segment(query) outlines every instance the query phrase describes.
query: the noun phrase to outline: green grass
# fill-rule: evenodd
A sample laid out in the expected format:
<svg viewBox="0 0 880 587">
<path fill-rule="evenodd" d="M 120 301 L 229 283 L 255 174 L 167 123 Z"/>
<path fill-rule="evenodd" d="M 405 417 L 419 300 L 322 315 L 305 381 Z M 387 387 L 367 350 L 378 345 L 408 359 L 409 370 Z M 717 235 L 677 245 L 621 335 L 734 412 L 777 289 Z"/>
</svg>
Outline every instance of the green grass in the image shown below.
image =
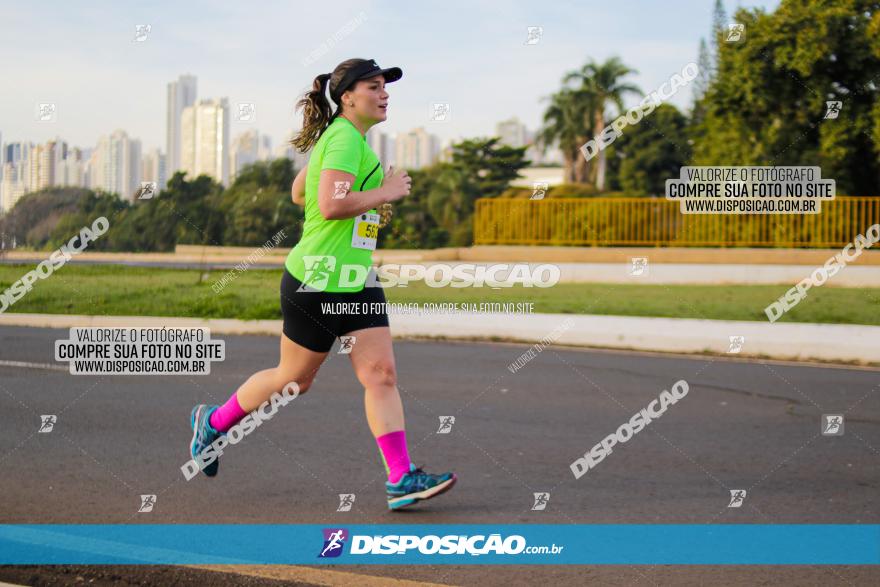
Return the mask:
<svg viewBox="0 0 880 587">
<path fill-rule="evenodd" d="M 226 270 L 213 270 L 202 280 L 202 271 L 103 265 L 65 265 L 46 280 L 37 280 L 32 290 L 5 312 L 71 314 L 170 316 L 209 318 L 280 319 L 279 292 L 281 270 L 250 270 L 239 274 L 216 295 L 210 286 L 225 274 Z M 534 302 L 533 312 L 693 318 L 766 321 L 763 308 L 784 293 L 791 285 L 710 286 L 605 284 L 559 284 L 550 288 L 526 288 L 519 286 L 495 290 L 488 288 L 431 288 L 422 283 L 404 288 L 397 287 L 385 289 L 387 301 L 396 303 L 455 302 Z M 779 322 L 803 322 L 880 325 L 880 288 L 842 288 L 827 286 L 810 289 L 809 296 L 785 315 Z M 0 270 L 0 292 L 31 270 L 34 265 L 1 265 Z"/>
</svg>

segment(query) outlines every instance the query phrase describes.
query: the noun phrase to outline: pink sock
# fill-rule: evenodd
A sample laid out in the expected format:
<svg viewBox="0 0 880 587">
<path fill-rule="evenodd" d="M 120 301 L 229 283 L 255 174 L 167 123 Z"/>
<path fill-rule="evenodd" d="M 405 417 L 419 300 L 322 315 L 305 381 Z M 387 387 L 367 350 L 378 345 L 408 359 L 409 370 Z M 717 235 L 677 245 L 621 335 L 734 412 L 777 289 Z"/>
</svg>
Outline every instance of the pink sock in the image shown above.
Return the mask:
<svg viewBox="0 0 880 587">
<path fill-rule="evenodd" d="M 220 432 L 227 432 L 231 427 L 245 417 L 246 413 L 241 407 L 237 399 L 237 394 L 234 392 L 227 402 L 212 413 L 209 419 L 210 425 L 216 430 Z"/>
<path fill-rule="evenodd" d="M 411 464 L 407 450 L 405 430 L 401 430 L 388 433 L 376 438 L 388 476 L 388 480 L 392 483 L 397 483 L 405 473 L 409 472 Z"/>
</svg>

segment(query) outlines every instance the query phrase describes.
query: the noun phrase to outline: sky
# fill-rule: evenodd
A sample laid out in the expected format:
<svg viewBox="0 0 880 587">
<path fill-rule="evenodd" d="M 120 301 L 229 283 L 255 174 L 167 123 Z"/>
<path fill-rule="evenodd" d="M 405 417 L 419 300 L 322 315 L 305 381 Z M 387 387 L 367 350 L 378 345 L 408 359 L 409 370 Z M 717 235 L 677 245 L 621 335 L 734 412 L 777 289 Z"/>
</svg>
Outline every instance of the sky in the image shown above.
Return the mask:
<svg viewBox="0 0 880 587">
<path fill-rule="evenodd" d="M 273 1 L 232 2 L 227 0 L 176 2 L 38 2 L 0 0 L 0 132 L 4 143 L 22 140 L 41 143 L 59 135 L 73 146 L 94 147 L 98 138 L 119 128 L 142 141 L 144 151 L 157 147 L 165 151 L 166 84 L 186 73 L 197 75 L 199 99 L 228 97 L 230 104 L 255 103 L 255 123 L 232 122 L 232 136 L 253 128 L 272 137 L 274 147 L 302 124 L 294 106 L 316 75 L 331 71 L 339 62 L 352 57 L 374 59 L 383 67 L 401 66 L 404 78 L 386 87 L 390 95 L 388 119 L 376 127 L 389 135 L 422 127 L 444 140 L 494 135 L 496 123 L 517 116 L 532 132 L 540 126 L 549 95 L 559 90 L 563 76 L 592 59 L 602 61 L 615 55 L 638 73 L 628 78 L 647 94 L 697 58 L 700 37 L 708 38 L 714 0 L 525 2 L 520 0 L 406 3 L 383 1 L 284 2 Z M 774 11 L 778 0 L 725 1 L 728 17 L 740 6 Z M 36 103 L 56 103 L 56 121 L 39 123 L 34 115 Z M 450 103 L 450 114 L 444 122 L 430 120 L 432 103 Z M 692 97 L 689 85 L 669 100 L 681 109 L 689 109 Z M 543 27 L 539 43 L 526 45 L 527 27 Z M 135 26 L 150 24 L 146 41 L 135 42 Z M 307 62 L 316 50 L 321 53 L 314 62 Z"/>
</svg>

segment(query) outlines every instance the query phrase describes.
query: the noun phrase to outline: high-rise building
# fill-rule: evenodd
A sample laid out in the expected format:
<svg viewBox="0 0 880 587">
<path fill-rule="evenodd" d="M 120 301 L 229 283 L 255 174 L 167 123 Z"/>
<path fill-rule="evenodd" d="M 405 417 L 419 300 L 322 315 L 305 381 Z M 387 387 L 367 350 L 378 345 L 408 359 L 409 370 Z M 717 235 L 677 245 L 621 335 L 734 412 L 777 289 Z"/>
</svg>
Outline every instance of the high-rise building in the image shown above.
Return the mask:
<svg viewBox="0 0 880 587">
<path fill-rule="evenodd" d="M 25 166 L 7 161 L 4 166 L 2 183 L 0 182 L 0 209 L 3 213 L 8 212 L 27 191 L 25 181 Z"/>
<path fill-rule="evenodd" d="M 311 149 L 302 154 L 289 143 L 298 132 L 291 130 L 282 141 L 273 151 L 274 158 L 287 158 L 293 161 L 293 166 L 297 172 L 307 165 L 311 154 Z"/>
<path fill-rule="evenodd" d="M 27 143 L 14 143 L 0 148 L 0 159 L 3 163 L 0 167 L 0 181 L 6 172 L 6 163 L 12 165 L 13 183 L 22 182 L 25 193 L 57 186 L 69 185 L 67 163 L 69 155 L 68 143 L 59 138 L 34 146 Z"/>
<path fill-rule="evenodd" d="M 163 190 L 166 186 L 167 182 L 166 167 L 166 157 L 160 150 L 155 148 L 143 154 L 142 167 L 142 182 L 156 182 L 158 191 Z"/>
<path fill-rule="evenodd" d="M 141 144 L 139 140 L 129 138 L 124 130 L 116 130 L 109 136 L 102 136 L 89 161 L 89 184 L 92 189 L 100 189 L 110 193 L 118 194 L 122 199 L 132 200 L 141 183 L 142 161 Z"/>
<path fill-rule="evenodd" d="M 60 186 L 70 186 L 85 187 L 84 168 L 84 162 L 82 150 L 78 148 L 67 149 L 67 156 L 56 164 L 55 185 Z"/>
<path fill-rule="evenodd" d="M 374 127 L 367 132 L 367 142 L 385 168 L 392 162 L 392 150 L 390 146 L 391 141 L 385 133 Z"/>
<path fill-rule="evenodd" d="M 268 161 L 272 159 L 272 141 L 270 136 L 265 134 L 259 136 L 258 145 L 258 160 L 264 161 Z"/>
<path fill-rule="evenodd" d="M 251 129 L 237 135 L 231 144 L 230 151 L 230 181 L 234 181 L 240 171 L 247 165 L 260 161 L 271 160 L 271 140 L 269 136 L 259 134 L 257 130 Z"/>
<path fill-rule="evenodd" d="M 440 149 L 438 137 L 425 131 L 421 126 L 407 133 L 397 135 L 395 139 L 395 166 L 407 169 L 417 169 L 431 165 L 437 161 Z"/>
<path fill-rule="evenodd" d="M 530 131 L 515 117 L 509 120 L 498 123 L 496 127 L 496 135 L 500 137 L 500 143 L 513 147 L 527 147 L 524 157 L 530 162 L 531 167 L 561 162 L 561 155 L 558 149 L 551 146 L 545 150 L 537 143 L 535 133 Z"/>
<path fill-rule="evenodd" d="M 178 80 L 170 82 L 167 87 L 166 139 L 166 170 L 169 177 L 178 169 L 182 169 L 181 156 L 182 139 L 181 134 L 181 117 L 184 109 L 193 105 L 197 97 L 197 77 L 188 74 L 180 76 Z"/>
<path fill-rule="evenodd" d="M 22 142 L 6 144 L 4 148 L 5 154 L 4 159 L 4 163 L 10 162 L 16 164 L 28 158 L 30 149 L 32 145 L 30 143 Z"/>
<path fill-rule="evenodd" d="M 181 168 L 194 178 L 204 174 L 214 178 L 217 182 L 228 186 L 229 176 L 230 113 L 228 99 L 211 100 L 199 100 L 195 104 L 184 109 L 181 116 Z"/>
<path fill-rule="evenodd" d="M 527 131 L 525 126 L 515 117 L 508 120 L 500 122 L 496 125 L 496 135 L 500 137 L 500 142 L 511 147 L 524 147 L 527 143 Z"/>
<path fill-rule="evenodd" d="M 0 211 L 5 212 L 12 208 L 19 199 L 28 191 L 28 161 L 32 144 L 24 142 L 16 142 L 2 146 L 2 158 L 4 162 L 0 176 Z"/>
<path fill-rule="evenodd" d="M 55 182 L 56 162 L 57 162 L 56 149 L 59 148 L 55 141 L 51 141 L 45 144 L 37 144 L 30 152 L 26 166 L 27 170 L 26 187 L 29 192 L 35 191 L 54 186 Z"/>
</svg>

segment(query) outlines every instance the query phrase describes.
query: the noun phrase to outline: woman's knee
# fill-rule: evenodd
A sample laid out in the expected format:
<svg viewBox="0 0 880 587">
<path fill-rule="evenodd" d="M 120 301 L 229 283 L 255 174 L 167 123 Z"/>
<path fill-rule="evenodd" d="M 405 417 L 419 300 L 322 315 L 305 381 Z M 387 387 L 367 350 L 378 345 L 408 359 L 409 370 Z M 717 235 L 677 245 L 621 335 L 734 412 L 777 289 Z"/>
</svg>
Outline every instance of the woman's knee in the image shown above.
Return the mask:
<svg viewBox="0 0 880 587">
<path fill-rule="evenodd" d="M 304 376 L 296 373 L 285 372 L 281 368 L 277 368 L 278 376 L 277 380 L 283 390 L 290 394 L 301 394 L 307 392 L 311 385 L 314 379 L 314 375 L 308 375 Z"/>
<path fill-rule="evenodd" d="M 380 359 L 362 367 L 358 372 L 358 378 L 363 385 L 368 389 L 376 387 L 383 387 L 387 388 L 396 386 L 397 380 L 396 368 L 393 359 Z"/>
</svg>

